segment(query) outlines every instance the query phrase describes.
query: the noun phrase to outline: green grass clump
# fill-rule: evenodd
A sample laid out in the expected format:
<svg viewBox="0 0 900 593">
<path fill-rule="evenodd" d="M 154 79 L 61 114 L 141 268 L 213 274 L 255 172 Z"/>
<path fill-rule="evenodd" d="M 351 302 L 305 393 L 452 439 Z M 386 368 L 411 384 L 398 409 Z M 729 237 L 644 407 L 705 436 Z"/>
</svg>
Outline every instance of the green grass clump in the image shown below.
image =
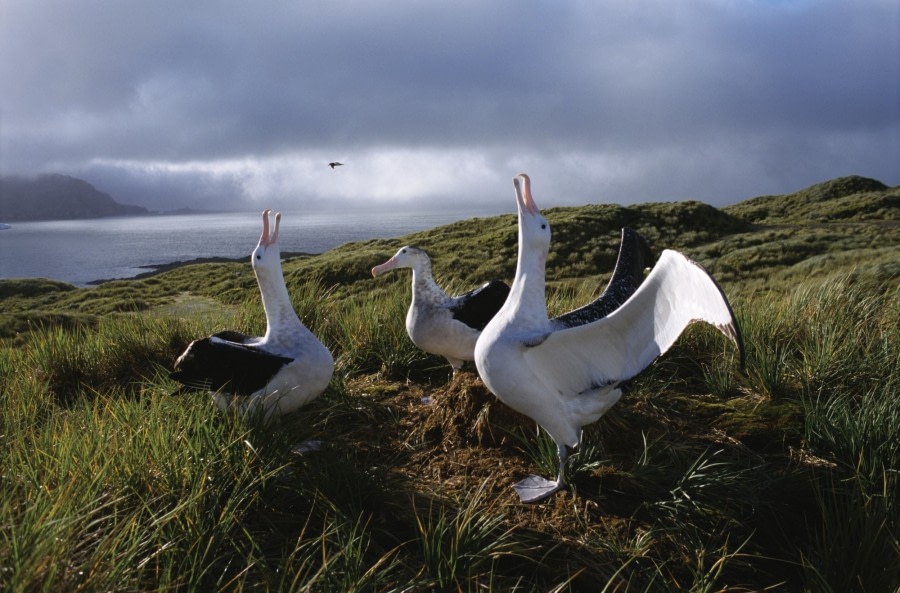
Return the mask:
<svg viewBox="0 0 900 593">
<path fill-rule="evenodd" d="M 194 402 L 172 399 L 161 393 L 145 393 L 139 402 L 113 392 L 62 411 L 46 412 L 42 421 L 25 428 L 5 423 L 4 479 L 0 552 L 4 564 L 3 587 L 6 591 L 143 590 L 166 590 L 192 583 L 191 588 L 215 585 L 232 555 L 241 553 L 242 518 L 276 468 L 272 460 L 260 458 L 246 442 L 246 428 L 236 424 L 213 420 Z"/>
<path fill-rule="evenodd" d="M 512 529 L 504 526 L 504 515 L 489 501 L 484 500 L 485 495 L 483 484 L 470 493 L 466 493 L 462 500 L 452 505 L 435 505 L 433 501 L 425 508 L 415 509 L 417 539 L 423 560 L 421 574 L 427 584 L 440 590 L 459 589 L 481 582 L 489 582 L 495 564 L 499 559 L 517 555 L 517 544 Z"/>
<path fill-rule="evenodd" d="M 162 371 L 170 366 L 173 358 L 186 343 L 193 328 L 173 320 L 130 315 L 125 317 L 110 317 L 102 319 L 96 327 L 78 326 L 72 329 L 54 327 L 42 332 L 32 332 L 23 348 L 26 353 L 24 364 L 60 403 L 69 403 L 92 394 L 118 388 L 127 392 L 138 391 L 145 382 L 154 380 Z"/>
<path fill-rule="evenodd" d="M 21 347 L 0 349 L 4 478 L 0 502 L 0 555 L 4 590 L 243 590 L 388 591 L 421 590 L 591 590 L 595 586 L 624 591 L 819 590 L 880 591 L 896 580 L 897 511 L 897 344 L 890 338 L 899 321 L 896 294 L 887 284 L 869 284 L 840 277 L 803 286 L 781 299 L 746 297 L 736 306 L 748 346 L 747 373 L 740 374 L 734 354 L 715 332 L 689 331 L 672 352 L 633 383 L 620 404 L 586 432 L 568 466 L 571 489 L 534 508 L 518 505 L 508 485 L 530 471 L 553 473 L 556 453 L 546 436 L 474 409 L 457 421 L 479 424 L 489 435 L 442 445 L 442 438 L 414 439 L 421 416 L 439 412 L 444 394 L 435 391 L 433 374 L 403 372 L 376 361 L 390 348 L 402 349 L 405 294 L 347 301 L 313 281 L 292 286 L 296 306 L 325 337 L 342 363 L 331 387 L 319 400 L 283 421 L 275 431 L 256 428 L 214 411 L 206 395 L 177 395 L 165 372 L 187 340 L 214 327 L 144 314 L 114 315 L 89 328 L 36 330 Z M 251 298 L 229 319 L 247 331 L 259 323 L 259 304 Z M 585 288 L 557 293 L 558 308 L 584 298 Z M 322 441 L 320 452 L 292 453 L 297 442 Z M 731 369 L 725 390 L 708 369 L 720 366 Z M 774 365 L 781 364 L 777 383 L 757 369 Z M 418 401 L 429 392 L 436 401 L 433 411 Z M 333 313 L 339 306 L 350 321 L 343 327 Z"/>
<path fill-rule="evenodd" d="M 216 411 L 207 394 L 181 393 L 168 376 L 175 358 L 192 339 L 226 328 L 259 334 L 265 323 L 252 270 L 247 262 L 218 262 L 178 267 L 150 277 L 80 289 L 39 281 L 1 281 L 0 341 L 0 591 L 55 591 L 516 591 L 716 592 L 721 591 L 888 592 L 900 584 L 899 448 L 900 308 L 895 217 L 869 221 L 869 203 L 891 208 L 891 190 L 851 178 L 794 194 L 803 208 L 844 217 L 838 221 L 787 208 L 774 212 L 778 200 L 764 199 L 722 213 L 699 203 L 552 209 L 547 213 L 555 232 L 547 295 L 551 315 L 565 312 L 593 298 L 606 285 L 622 224 L 638 227 L 656 249 L 678 245 L 711 269 L 731 298 L 747 345 L 743 370 L 735 350 L 715 329 L 692 326 L 666 355 L 626 386 L 622 400 L 601 420 L 587 428 L 567 464 L 570 487 L 537 506 L 521 506 L 509 485 L 530 473 L 554 473 L 556 449 L 542 430 L 495 399 L 472 372 L 452 377 L 444 360 L 415 349 L 404 330 L 410 278 L 403 273 L 372 280 L 368 270 L 408 242 L 431 249 L 437 279 L 452 292 L 463 292 L 488 279 L 511 276 L 516 242 L 513 216 L 462 222 L 390 241 L 359 242 L 318 256 L 290 257 L 283 266 L 297 313 L 334 353 L 338 370 L 323 396 L 268 429 Z"/>
</svg>

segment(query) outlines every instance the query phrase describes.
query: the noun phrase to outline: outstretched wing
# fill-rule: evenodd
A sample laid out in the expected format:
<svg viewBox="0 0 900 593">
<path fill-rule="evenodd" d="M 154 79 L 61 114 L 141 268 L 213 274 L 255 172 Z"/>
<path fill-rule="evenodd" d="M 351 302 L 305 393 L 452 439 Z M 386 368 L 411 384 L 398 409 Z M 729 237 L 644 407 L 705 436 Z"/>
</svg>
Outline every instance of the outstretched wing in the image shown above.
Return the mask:
<svg viewBox="0 0 900 593">
<path fill-rule="evenodd" d="M 192 342 L 175 363 L 175 372 L 169 374 L 171 378 L 192 389 L 226 392 L 237 395 L 249 395 L 263 388 L 276 373 L 293 359 L 268 353 L 245 343 L 250 337 L 231 330 Z"/>
<path fill-rule="evenodd" d="M 666 250 L 643 283 L 626 303 L 606 317 L 593 322 L 554 331 L 525 348 L 525 358 L 536 372 L 551 379 L 548 383 L 557 386 L 561 391 L 573 394 L 595 387 L 609 384 L 634 377 L 669 348 L 691 322 L 700 321 L 712 324 L 735 343 L 743 361 L 743 345 L 738 326 L 730 306 L 720 287 L 702 266 L 678 252 Z"/>
<path fill-rule="evenodd" d="M 555 318 L 552 323 L 554 327 L 574 327 L 595 321 L 607 316 L 627 301 L 640 285 L 643 280 L 643 271 L 651 257 L 649 248 L 641 235 L 633 229 L 626 227 L 622 229 L 620 248 L 613 274 L 605 290 L 597 299 L 582 307 Z"/>
<path fill-rule="evenodd" d="M 454 318 L 479 331 L 482 331 L 505 302 L 510 290 L 509 286 L 501 281 L 492 281 L 480 287 L 462 295 L 453 298 L 455 302 L 449 309 Z"/>
</svg>

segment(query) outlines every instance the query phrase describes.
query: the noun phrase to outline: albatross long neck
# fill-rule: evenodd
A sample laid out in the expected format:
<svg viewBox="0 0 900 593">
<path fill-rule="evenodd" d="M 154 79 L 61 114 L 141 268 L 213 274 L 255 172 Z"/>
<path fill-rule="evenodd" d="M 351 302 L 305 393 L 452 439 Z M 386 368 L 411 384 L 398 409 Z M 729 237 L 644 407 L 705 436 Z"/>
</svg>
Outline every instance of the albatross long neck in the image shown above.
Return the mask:
<svg viewBox="0 0 900 593">
<path fill-rule="evenodd" d="M 547 312 L 545 290 L 545 270 L 547 255 L 546 250 L 530 247 L 522 235 L 522 225 L 520 221 L 518 256 L 516 271 L 509 296 L 504 307 L 509 307 L 507 314 L 520 322 L 532 321 L 535 326 L 547 323 Z"/>
<path fill-rule="evenodd" d="M 267 328 L 264 341 L 276 340 L 286 331 L 293 331 L 302 325 L 292 305 L 280 266 L 275 270 L 257 270 L 257 277 L 267 321 Z"/>
<path fill-rule="evenodd" d="M 412 267 L 412 297 L 415 302 L 417 295 L 426 300 L 438 303 L 442 303 L 449 298 L 433 279 L 430 260 L 426 258 L 416 260 L 416 265 Z"/>
</svg>

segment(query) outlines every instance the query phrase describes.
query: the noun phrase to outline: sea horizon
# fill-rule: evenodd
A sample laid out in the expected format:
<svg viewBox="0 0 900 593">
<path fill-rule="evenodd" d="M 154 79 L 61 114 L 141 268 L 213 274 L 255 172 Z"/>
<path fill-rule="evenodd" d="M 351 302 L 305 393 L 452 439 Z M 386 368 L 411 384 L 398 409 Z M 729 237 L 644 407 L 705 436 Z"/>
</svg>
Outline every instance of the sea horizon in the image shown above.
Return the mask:
<svg viewBox="0 0 900 593">
<path fill-rule="evenodd" d="M 130 278 L 173 265 L 215 258 L 235 260 L 250 256 L 258 241 L 262 227 L 260 211 L 241 211 L 171 213 L 70 220 L 51 220 L 12 222 L 0 232 L 0 279 L 25 278 L 44 278 L 62 281 L 81 287 L 88 287 L 104 281 Z M 372 239 L 387 239 L 471 218 L 507 214 L 494 205 L 458 208 L 405 211 L 401 208 L 357 209 L 349 212 L 307 211 L 301 212 L 283 211 L 279 238 L 282 254 L 303 253 L 318 254 L 347 243 Z"/>
</svg>

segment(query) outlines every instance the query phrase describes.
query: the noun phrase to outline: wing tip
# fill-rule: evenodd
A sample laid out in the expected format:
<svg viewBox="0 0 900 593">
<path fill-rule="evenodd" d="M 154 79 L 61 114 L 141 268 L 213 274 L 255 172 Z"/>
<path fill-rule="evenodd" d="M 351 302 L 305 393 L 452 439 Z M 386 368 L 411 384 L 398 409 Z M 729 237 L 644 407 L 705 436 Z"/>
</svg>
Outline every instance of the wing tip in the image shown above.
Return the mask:
<svg viewBox="0 0 900 593">
<path fill-rule="evenodd" d="M 724 335 L 732 341 L 738 349 L 740 368 L 742 372 L 746 366 L 746 354 L 741 330 L 732 306 L 723 289 L 719 283 L 703 265 L 690 257 L 676 250 L 666 249 L 663 253 L 668 253 L 672 256 L 679 256 L 700 270 L 710 280 L 717 290 L 728 313 L 729 319 L 728 323 L 714 323 L 713 325 Z"/>
<path fill-rule="evenodd" d="M 745 349 L 741 332 L 736 320 L 733 318 L 732 322 L 727 324 L 716 324 L 715 327 L 733 343 L 738 350 L 739 358 L 739 367 L 741 371 L 745 370 L 746 362 L 746 356 Z"/>
</svg>

